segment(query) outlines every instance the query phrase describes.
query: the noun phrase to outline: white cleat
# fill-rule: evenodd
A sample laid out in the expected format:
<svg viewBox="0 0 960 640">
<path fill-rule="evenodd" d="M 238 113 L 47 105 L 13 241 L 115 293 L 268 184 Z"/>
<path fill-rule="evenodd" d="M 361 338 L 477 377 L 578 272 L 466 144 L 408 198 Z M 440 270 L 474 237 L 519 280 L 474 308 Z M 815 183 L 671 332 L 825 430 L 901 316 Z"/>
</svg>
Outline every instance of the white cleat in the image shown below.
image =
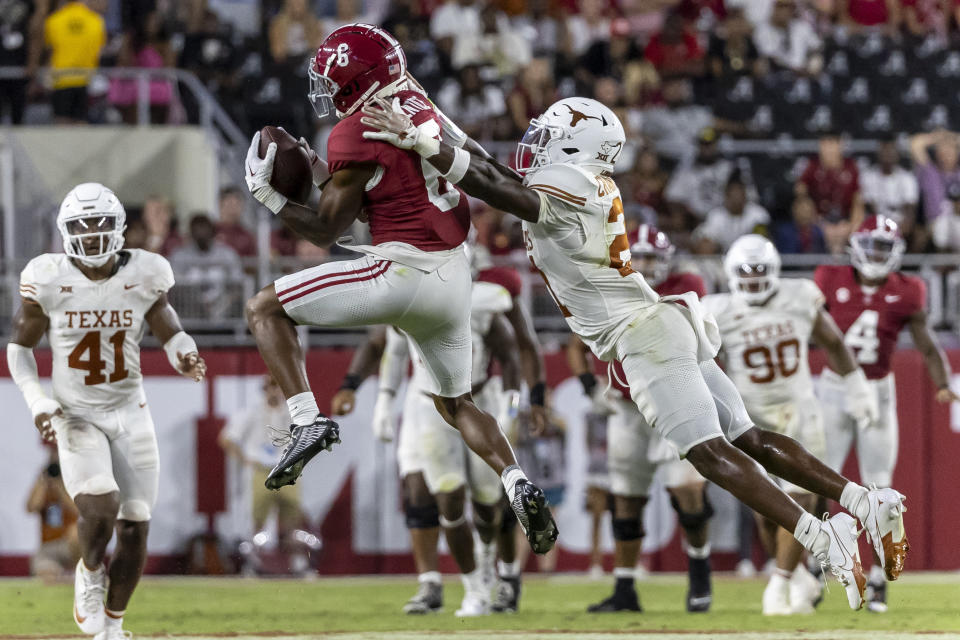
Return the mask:
<svg viewBox="0 0 960 640">
<path fill-rule="evenodd" d="M 748 559 L 741 559 L 736 566 L 735 571 L 737 577 L 747 579 L 756 577 L 757 571 L 752 561 Z"/>
<path fill-rule="evenodd" d="M 75 574 L 75 592 L 73 614 L 75 622 L 83 633 L 90 635 L 98 634 L 104 629 L 105 621 L 105 610 L 104 599 L 106 591 L 106 572 L 103 567 L 89 579 L 80 559 L 76 567 Z"/>
<path fill-rule="evenodd" d="M 455 616 L 460 618 L 467 617 L 475 617 L 491 615 L 491 605 L 489 595 L 484 593 L 467 591 L 462 601 L 460 608 L 455 612 Z"/>
<path fill-rule="evenodd" d="M 103 630 L 94 636 L 93 640 L 130 640 L 133 636 L 132 632 L 123 630 L 121 625 L 106 625 Z"/>
<path fill-rule="evenodd" d="M 795 570 L 790 579 L 790 598 L 791 612 L 795 614 L 812 614 L 822 598 L 823 590 L 823 584 L 809 572 L 802 562 Z"/>
<path fill-rule="evenodd" d="M 907 510 L 903 504 L 906 497 L 891 488 L 880 489 L 872 485 L 868 493 L 869 515 L 863 523 L 868 539 L 872 543 L 875 553 L 880 559 L 887 581 L 897 580 L 902 572 L 905 560 L 910 548 L 904 528 L 903 513 Z"/>
<path fill-rule="evenodd" d="M 762 613 L 766 616 L 771 616 L 790 615 L 792 612 L 789 597 L 789 592 L 790 583 L 781 576 L 773 576 L 770 580 L 765 588 L 762 598 Z"/>
<path fill-rule="evenodd" d="M 864 593 L 866 585 L 866 577 L 863 572 L 857 543 L 858 533 L 855 519 L 847 513 L 839 513 L 823 521 L 822 531 L 828 535 L 830 543 L 826 558 L 819 558 L 845 588 L 849 606 L 856 611 L 864 605 Z"/>
</svg>

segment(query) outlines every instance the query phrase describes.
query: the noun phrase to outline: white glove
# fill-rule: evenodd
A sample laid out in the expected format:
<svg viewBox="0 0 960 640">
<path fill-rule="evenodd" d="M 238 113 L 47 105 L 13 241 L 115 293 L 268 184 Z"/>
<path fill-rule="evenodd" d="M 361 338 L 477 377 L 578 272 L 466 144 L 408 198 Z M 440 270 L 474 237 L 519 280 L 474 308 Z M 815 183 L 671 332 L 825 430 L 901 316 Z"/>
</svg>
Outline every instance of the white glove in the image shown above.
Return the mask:
<svg viewBox="0 0 960 640">
<path fill-rule="evenodd" d="M 435 122 L 429 121 L 419 127 L 415 126 L 410 118 L 404 112 L 397 97 L 391 104 L 381 99 L 363 107 L 361 123 L 378 131 L 364 131 L 362 135 L 365 139 L 380 140 L 402 149 L 412 150 L 426 159 L 438 154 L 440 141 L 435 137 L 439 132 Z"/>
<path fill-rule="evenodd" d="M 842 378 L 845 389 L 846 406 L 845 410 L 856 422 L 859 429 L 865 429 L 877 423 L 879 412 L 876 396 L 869 385 L 862 369 L 858 368 Z"/>
<path fill-rule="evenodd" d="M 519 412 L 520 394 L 519 390 L 507 390 L 502 393 L 500 406 L 497 417 L 497 421 L 504 433 L 508 433 L 512 431 Z"/>
<path fill-rule="evenodd" d="M 270 183 L 277 147 L 276 143 L 270 142 L 265 158 L 259 158 L 260 132 L 254 133 L 254 135 L 246 157 L 246 166 L 245 179 L 247 186 L 254 198 L 277 215 L 287 202 L 287 198 L 278 192 Z"/>
<path fill-rule="evenodd" d="M 390 442 L 393 440 L 395 431 L 393 411 L 394 397 L 394 392 L 387 390 L 379 390 L 373 413 L 373 432 L 376 437 L 383 442 Z"/>
<path fill-rule="evenodd" d="M 297 144 L 306 151 L 311 161 L 312 181 L 315 187 L 320 188 L 330 176 L 327 162 L 319 157 L 317 153 L 312 149 L 304 137 L 300 137 Z"/>
</svg>

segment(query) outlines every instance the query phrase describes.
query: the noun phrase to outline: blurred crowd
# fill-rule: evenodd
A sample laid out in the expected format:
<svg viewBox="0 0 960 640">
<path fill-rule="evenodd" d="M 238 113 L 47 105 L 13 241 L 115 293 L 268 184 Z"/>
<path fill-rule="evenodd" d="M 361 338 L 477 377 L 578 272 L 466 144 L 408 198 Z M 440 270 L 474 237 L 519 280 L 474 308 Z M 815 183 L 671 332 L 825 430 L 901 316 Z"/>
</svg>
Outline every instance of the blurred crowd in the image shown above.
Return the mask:
<svg viewBox="0 0 960 640">
<path fill-rule="evenodd" d="M 230 0 L 85 0 L 6 0 L 0 3 L 0 66 L 25 65 L 27 78 L 0 80 L 0 107 L 13 122 L 136 122 L 138 89 L 133 79 L 102 79 L 95 70 L 106 66 L 179 67 L 195 74 L 246 132 L 270 123 L 312 136 L 321 152 L 331 123 L 316 121 L 305 99 L 307 60 L 326 34 L 346 22 L 379 22 L 397 37 L 407 53 L 410 68 L 441 109 L 506 160 L 531 119 L 560 96 L 589 95 L 616 109 L 630 141 L 617 170 L 629 225 L 654 222 L 685 252 L 722 253 L 740 233 L 769 234 L 783 253 L 839 253 L 857 222 L 872 211 L 898 220 L 913 252 L 960 251 L 960 172 L 955 87 L 960 71 L 960 0 Z M 145 203 L 138 233 L 147 247 L 172 256 L 253 256 L 257 246 L 228 195 L 218 221 L 189 218 L 189 239 L 169 227 L 178 220 L 162 197 Z M 172 78 L 149 82 L 149 116 L 152 123 L 196 122 L 198 108 L 194 95 Z M 481 240 L 497 255 L 522 250 L 518 226 L 500 212 L 480 210 L 476 218 Z M 277 230 L 271 242 L 272 253 L 321 260 L 328 254 Z M 801 153 L 789 144 L 796 139 L 819 139 L 817 153 Z M 755 153 L 740 153 L 736 141 L 775 140 Z M 877 141 L 852 154 L 850 139 Z M 52 68 L 50 75 L 35 72 L 42 64 Z M 56 71 L 80 67 L 88 73 Z"/>
</svg>

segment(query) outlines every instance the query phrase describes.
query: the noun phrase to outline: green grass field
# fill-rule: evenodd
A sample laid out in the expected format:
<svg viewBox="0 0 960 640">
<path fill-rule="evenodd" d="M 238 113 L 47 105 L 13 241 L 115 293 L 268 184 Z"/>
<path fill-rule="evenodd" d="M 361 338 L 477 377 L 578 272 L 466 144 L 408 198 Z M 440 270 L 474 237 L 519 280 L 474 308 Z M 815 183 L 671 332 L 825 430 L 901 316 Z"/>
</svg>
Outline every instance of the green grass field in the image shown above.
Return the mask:
<svg viewBox="0 0 960 640">
<path fill-rule="evenodd" d="M 315 581 L 184 578 L 147 578 L 142 582 L 128 610 L 124 627 L 139 636 L 326 636 L 352 640 L 383 637 L 413 640 L 423 636 L 469 638 L 547 638 L 561 634 L 566 638 L 641 637 L 648 634 L 659 640 L 699 636 L 755 639 L 780 638 L 839 639 L 908 638 L 937 632 L 936 638 L 960 638 L 960 574 L 908 574 L 890 588 L 890 612 L 884 615 L 849 611 L 841 588 L 834 584 L 816 615 L 767 618 L 759 614 L 763 581 L 716 578 L 714 607 L 708 614 L 692 615 L 684 611 L 685 576 L 654 577 L 640 583 L 643 614 L 587 615 L 585 606 L 607 595 L 612 581 L 592 582 L 569 576 L 527 579 L 519 614 L 458 621 L 453 614 L 463 593 L 458 581 L 449 579 L 445 587 L 445 611 L 425 618 L 405 616 L 399 609 L 416 587 L 413 578 L 379 578 L 323 579 Z M 72 585 L 44 586 L 32 580 L 0 580 L 0 639 L 21 636 L 65 637 L 79 635 L 71 617 Z"/>
</svg>

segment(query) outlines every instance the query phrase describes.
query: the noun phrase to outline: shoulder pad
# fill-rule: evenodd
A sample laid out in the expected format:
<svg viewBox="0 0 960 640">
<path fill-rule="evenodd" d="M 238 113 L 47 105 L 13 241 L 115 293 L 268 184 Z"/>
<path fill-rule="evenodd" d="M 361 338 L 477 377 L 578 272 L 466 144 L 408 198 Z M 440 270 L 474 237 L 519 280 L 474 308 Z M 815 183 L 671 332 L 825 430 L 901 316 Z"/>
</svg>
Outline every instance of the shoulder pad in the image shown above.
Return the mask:
<svg viewBox="0 0 960 640">
<path fill-rule="evenodd" d="M 21 284 L 31 284 L 37 286 L 42 286 L 48 284 L 57 280 L 61 277 L 66 258 L 65 254 L 60 254 L 49 253 L 42 254 L 34 258 L 26 265 L 21 273 Z"/>
<path fill-rule="evenodd" d="M 825 304 L 825 298 L 823 293 L 814 281 L 806 278 L 784 278 L 780 280 L 781 291 L 785 296 L 785 300 L 787 305 L 808 313 L 814 313 Z"/>
<path fill-rule="evenodd" d="M 589 200 L 597 196 L 599 187 L 596 177 L 576 165 L 563 163 L 548 165 L 526 176 L 523 183 L 532 189 L 576 205 L 583 206 Z"/>
<path fill-rule="evenodd" d="M 721 315 L 729 306 L 732 298 L 729 293 L 716 293 L 704 296 L 701 300 L 701 302 L 704 308 L 715 316 Z"/>
<path fill-rule="evenodd" d="M 159 294 L 167 292 L 175 283 L 172 267 L 166 258 L 159 254 L 140 249 L 129 249 L 131 256 L 129 265 L 146 276 L 147 284 L 147 289 Z"/>
</svg>

